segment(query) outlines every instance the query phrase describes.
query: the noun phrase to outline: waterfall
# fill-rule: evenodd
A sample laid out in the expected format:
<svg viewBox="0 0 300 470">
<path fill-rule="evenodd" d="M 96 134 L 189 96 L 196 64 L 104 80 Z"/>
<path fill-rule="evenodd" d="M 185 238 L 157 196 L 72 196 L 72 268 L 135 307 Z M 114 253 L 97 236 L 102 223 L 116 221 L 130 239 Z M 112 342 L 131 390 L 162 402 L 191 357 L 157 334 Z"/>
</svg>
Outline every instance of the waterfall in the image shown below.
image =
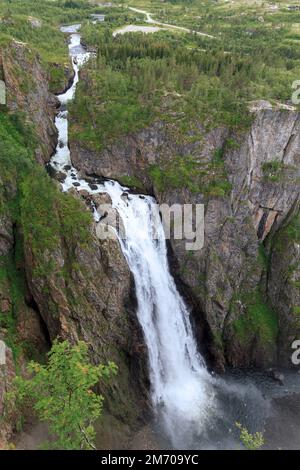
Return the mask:
<svg viewBox="0 0 300 470">
<path fill-rule="evenodd" d="M 112 199 L 113 208 L 116 208 L 122 220 L 125 234 L 120 240 L 122 249 L 134 278 L 138 304 L 137 313 L 138 319 L 142 327 L 148 351 L 152 398 L 154 407 L 175 447 L 191 445 L 193 440 L 202 430 L 212 412 L 214 396 L 212 389 L 212 380 L 198 351 L 191 327 L 188 310 L 176 287 L 174 280 L 170 274 L 167 257 L 167 250 L 163 228 L 158 209 L 154 199 L 148 196 L 130 195 L 126 198 L 122 197 L 124 190 L 117 182 L 106 182 L 105 189 Z"/>
<path fill-rule="evenodd" d="M 202 433 L 214 407 L 213 379 L 206 369 L 203 358 L 198 352 L 190 321 L 188 309 L 178 291 L 169 270 L 166 245 L 163 228 L 155 200 L 149 196 L 144 196 L 129 194 L 125 197 L 121 195 L 129 190 L 120 186 L 117 182 L 109 181 L 103 184 L 95 183 L 91 188 L 88 182 L 80 178 L 76 169 L 72 166 L 68 144 L 68 126 L 66 104 L 74 96 L 78 79 L 78 69 L 89 57 L 80 44 L 80 35 L 76 32 L 79 28 L 75 25 L 77 29 L 68 28 L 65 32 L 72 33 L 69 47 L 75 74 L 71 87 L 64 94 L 57 96 L 62 105 L 61 110 L 56 119 L 56 125 L 59 133 L 57 150 L 50 163 L 53 169 L 64 173 L 63 191 L 74 187 L 87 190 L 91 194 L 106 192 L 110 195 L 113 207 L 117 210 L 124 226 L 125 236 L 119 238 L 122 250 L 134 277 L 138 304 L 137 315 L 143 331 L 148 351 L 152 401 L 156 415 L 175 448 L 190 447 L 194 439 Z M 94 216 L 97 223 L 100 215 L 95 211 Z"/>
</svg>

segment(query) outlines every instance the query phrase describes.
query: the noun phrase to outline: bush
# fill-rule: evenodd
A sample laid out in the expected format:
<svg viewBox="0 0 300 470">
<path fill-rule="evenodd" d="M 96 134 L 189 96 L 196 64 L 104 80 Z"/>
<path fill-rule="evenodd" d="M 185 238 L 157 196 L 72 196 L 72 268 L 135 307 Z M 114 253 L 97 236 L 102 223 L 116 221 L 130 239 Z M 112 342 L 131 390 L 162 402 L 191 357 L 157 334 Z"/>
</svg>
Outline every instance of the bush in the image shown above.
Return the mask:
<svg viewBox="0 0 300 470">
<path fill-rule="evenodd" d="M 88 356 L 88 347 L 82 340 L 72 347 L 68 341 L 61 342 L 55 341 L 48 355 L 48 361 L 45 366 L 32 361 L 28 366 L 27 371 L 31 378 L 26 378 L 19 376 L 14 380 L 13 391 L 6 394 L 6 403 L 11 413 L 15 405 L 23 412 L 28 406 L 32 406 L 39 419 L 47 423 L 54 440 L 45 444 L 46 448 L 72 450 L 87 449 L 95 449 L 94 441 L 95 435 L 93 424 L 97 418 L 101 415 L 103 399 L 102 395 L 97 395 L 93 390 L 94 386 L 101 380 L 106 380 L 118 370 L 112 362 L 105 366 L 101 364 L 97 366 L 91 365 Z"/>
<path fill-rule="evenodd" d="M 239 423 L 237 421 L 236 426 L 240 431 L 240 439 L 244 446 L 247 450 L 257 450 L 261 448 L 264 444 L 264 440 L 263 435 L 261 432 L 257 432 L 253 434 L 249 433 L 249 431 Z"/>
</svg>

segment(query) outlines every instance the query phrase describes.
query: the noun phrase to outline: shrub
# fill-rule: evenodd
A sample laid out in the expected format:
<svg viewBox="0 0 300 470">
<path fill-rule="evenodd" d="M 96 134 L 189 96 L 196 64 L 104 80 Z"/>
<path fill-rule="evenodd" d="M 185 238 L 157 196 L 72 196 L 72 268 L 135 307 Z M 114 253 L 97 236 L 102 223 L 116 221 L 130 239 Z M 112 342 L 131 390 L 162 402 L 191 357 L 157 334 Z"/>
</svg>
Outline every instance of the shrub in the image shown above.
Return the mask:
<svg viewBox="0 0 300 470">
<path fill-rule="evenodd" d="M 32 406 L 39 419 L 47 423 L 53 439 L 44 445 L 48 448 L 69 450 L 74 449 L 95 449 L 94 441 L 95 435 L 93 424 L 97 418 L 101 415 L 103 399 L 102 395 L 97 395 L 93 390 L 94 386 L 101 380 L 106 380 L 118 370 L 112 362 L 105 366 L 101 364 L 97 366 L 91 365 L 88 356 L 88 347 L 82 340 L 73 346 L 67 341 L 61 342 L 55 341 L 48 355 L 48 361 L 45 366 L 32 361 L 28 366 L 29 378 L 17 376 L 14 382 L 14 389 L 6 394 L 6 403 L 11 413 L 15 404 L 22 411 L 25 407 Z"/>
</svg>

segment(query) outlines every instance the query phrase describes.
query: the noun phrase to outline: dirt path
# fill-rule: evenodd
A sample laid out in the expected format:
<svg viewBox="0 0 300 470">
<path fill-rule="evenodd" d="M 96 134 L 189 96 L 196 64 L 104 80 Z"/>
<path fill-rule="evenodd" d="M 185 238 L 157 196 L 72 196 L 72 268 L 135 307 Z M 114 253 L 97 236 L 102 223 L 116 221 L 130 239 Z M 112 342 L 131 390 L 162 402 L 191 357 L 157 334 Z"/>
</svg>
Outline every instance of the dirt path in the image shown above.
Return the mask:
<svg viewBox="0 0 300 470">
<path fill-rule="evenodd" d="M 146 22 L 152 24 L 158 25 L 163 27 L 168 28 L 179 30 L 186 32 L 195 34 L 199 36 L 202 36 L 207 37 L 212 39 L 216 39 L 216 37 L 208 34 L 188 29 L 188 28 L 178 26 L 160 22 L 155 20 L 152 18 L 152 14 L 146 11 L 142 10 L 132 7 L 127 7 L 131 10 L 137 13 L 145 14 L 146 18 Z"/>
</svg>

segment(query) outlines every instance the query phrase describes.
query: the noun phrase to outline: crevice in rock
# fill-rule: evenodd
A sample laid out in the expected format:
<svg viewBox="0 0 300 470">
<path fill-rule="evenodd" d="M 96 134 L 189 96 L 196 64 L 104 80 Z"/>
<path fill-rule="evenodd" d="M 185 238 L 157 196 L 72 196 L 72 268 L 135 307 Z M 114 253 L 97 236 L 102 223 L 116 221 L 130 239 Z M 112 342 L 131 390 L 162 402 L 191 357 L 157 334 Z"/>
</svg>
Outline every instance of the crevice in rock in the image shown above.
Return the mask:
<svg viewBox="0 0 300 470">
<path fill-rule="evenodd" d="M 260 220 L 257 231 L 257 236 L 260 241 L 261 239 L 262 241 L 265 230 L 266 223 L 268 218 L 268 212 L 266 211 L 265 210 Z"/>
<path fill-rule="evenodd" d="M 200 354 L 203 355 L 209 368 L 213 369 L 216 364 L 216 359 L 212 351 L 212 347 L 213 341 L 212 334 L 207 321 L 199 303 L 196 299 L 190 287 L 184 282 L 179 274 L 180 270 L 179 264 L 172 247 L 170 241 L 167 241 L 167 251 L 169 268 L 172 276 L 173 276 L 177 289 L 184 300 L 189 309 L 191 314 L 190 317 L 191 322 Z"/>
<path fill-rule="evenodd" d="M 284 163 L 285 157 L 287 153 L 295 138 L 296 134 L 294 133 L 296 124 L 297 123 L 297 119 L 294 120 L 296 121 L 294 121 L 290 136 L 286 145 L 284 148 L 283 152 L 282 163 Z"/>
<path fill-rule="evenodd" d="M 30 295 L 30 297 L 25 298 L 25 302 L 27 306 L 33 310 L 37 315 L 39 319 L 40 327 L 44 337 L 45 343 L 46 346 L 49 351 L 51 348 L 52 343 L 47 325 L 42 316 L 40 312 L 37 304 L 32 295 Z"/>
<path fill-rule="evenodd" d="M 263 215 L 262 215 L 258 224 L 257 231 L 257 236 L 260 241 L 263 241 L 268 235 L 271 231 L 273 227 L 276 222 L 278 215 L 280 211 L 276 211 L 276 210 L 261 206 L 259 206 L 259 210 L 263 211 Z"/>
<path fill-rule="evenodd" d="M 26 272 L 26 264 L 25 260 L 20 261 L 17 256 L 19 249 L 19 245 L 23 243 L 22 237 L 18 225 L 14 222 L 12 229 L 13 240 L 12 249 L 13 258 L 16 271 L 19 272 L 23 279 L 24 286 L 23 303 L 34 313 L 35 321 L 29 325 L 38 325 L 38 333 L 35 337 L 36 329 L 34 333 L 23 321 L 27 316 L 25 311 L 25 316 L 22 320 L 20 312 L 18 308 L 15 313 L 19 329 L 20 321 L 22 326 L 27 332 L 26 338 L 33 346 L 36 351 L 44 353 L 50 350 L 51 346 L 51 340 L 47 326 L 41 314 L 37 304 L 30 290 L 28 283 Z M 39 338 L 37 343 L 37 337 Z"/>
</svg>

